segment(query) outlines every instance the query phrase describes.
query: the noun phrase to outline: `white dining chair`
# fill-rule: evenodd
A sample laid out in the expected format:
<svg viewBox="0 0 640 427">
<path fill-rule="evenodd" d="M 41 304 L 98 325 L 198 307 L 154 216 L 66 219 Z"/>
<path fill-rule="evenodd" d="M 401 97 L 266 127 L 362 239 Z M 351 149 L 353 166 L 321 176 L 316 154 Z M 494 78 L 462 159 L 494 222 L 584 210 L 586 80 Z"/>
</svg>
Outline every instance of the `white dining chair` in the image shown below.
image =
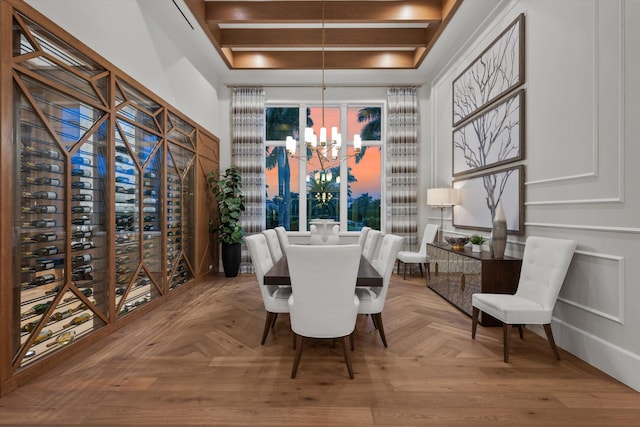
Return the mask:
<svg viewBox="0 0 640 427">
<path fill-rule="evenodd" d="M 371 229 L 371 227 L 365 226 L 361 228 L 361 229 L 358 240 L 358 244 L 362 247 L 360 248 L 364 248 L 364 244 L 365 244 L 368 233 Z"/>
<path fill-rule="evenodd" d="M 505 294 L 473 293 L 472 298 L 472 339 L 475 339 L 478 320 L 480 312 L 492 316 L 503 323 L 503 341 L 504 363 L 509 361 L 510 338 L 512 325 L 518 326 L 521 338 L 523 338 L 522 326 L 526 324 L 538 324 L 543 325 L 548 341 L 557 359 L 560 360 L 560 354 L 555 344 L 550 324 L 554 306 L 576 248 L 576 241 L 568 240 L 530 236 L 526 240 L 518 286 L 515 294 Z"/>
<path fill-rule="evenodd" d="M 261 233 L 245 237 L 245 241 L 251 258 L 267 315 L 265 321 L 261 343 L 261 345 L 264 345 L 270 328 L 274 327 L 279 313 L 289 313 L 289 308 L 288 299 L 291 294 L 291 287 L 281 287 L 274 285 L 264 285 L 264 275 L 273 265 L 271 255 L 267 244 L 266 237 Z"/>
<path fill-rule="evenodd" d="M 430 265 L 427 253 L 427 243 L 433 243 L 438 233 L 440 226 L 433 224 L 427 224 L 424 230 L 418 251 L 400 251 L 397 255 L 397 274 L 400 274 L 400 263 L 404 263 L 403 275 L 403 279 L 406 279 L 406 268 L 407 264 L 418 264 L 422 277 L 423 275 L 422 265 L 425 265 L 427 272 L 427 277 L 430 278 Z"/>
<path fill-rule="evenodd" d="M 283 252 L 280 246 L 280 242 L 276 233 L 273 229 L 262 230 L 262 234 L 265 236 L 270 253 L 274 264 L 280 260 L 283 256 Z"/>
<path fill-rule="evenodd" d="M 362 256 L 370 262 L 375 258 L 376 252 L 378 248 L 378 241 L 381 234 L 380 230 L 373 230 L 373 229 L 368 232 L 364 245 L 362 249 Z"/>
<path fill-rule="evenodd" d="M 281 226 L 279 226 L 274 228 L 278 237 L 278 238 L 282 252 L 286 255 L 286 250 L 287 248 L 290 244 L 287 232 L 285 228 Z"/>
<path fill-rule="evenodd" d="M 361 253 L 361 246 L 354 244 L 348 245 L 293 245 L 288 248 L 287 258 L 291 282 L 292 294 L 289 300 L 291 326 L 296 338 L 296 352 L 292 369 L 291 378 L 295 378 L 303 351 L 303 338 L 342 338 L 344 356 L 350 379 L 354 378 L 350 355 L 350 340 L 355 327 L 359 304 L 355 289 Z"/>
<path fill-rule="evenodd" d="M 372 318 L 374 325 L 378 331 L 383 343 L 386 348 L 387 344 L 381 314 L 384 307 L 391 276 L 393 270 L 396 257 L 402 243 L 403 238 L 399 236 L 391 234 L 387 234 L 381 240 L 379 256 L 370 264 L 376 269 L 383 279 L 383 283 L 382 287 L 357 287 L 355 291 L 360 301 L 360 305 L 358 311 L 359 314 L 370 314 Z"/>
</svg>

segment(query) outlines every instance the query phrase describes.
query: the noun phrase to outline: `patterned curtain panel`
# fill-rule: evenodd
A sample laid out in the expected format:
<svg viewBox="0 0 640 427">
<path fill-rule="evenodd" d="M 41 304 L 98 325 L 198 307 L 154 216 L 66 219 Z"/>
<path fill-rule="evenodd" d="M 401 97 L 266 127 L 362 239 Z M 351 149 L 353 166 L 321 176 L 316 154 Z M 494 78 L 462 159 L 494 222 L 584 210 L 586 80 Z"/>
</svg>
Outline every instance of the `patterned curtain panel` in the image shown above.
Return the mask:
<svg viewBox="0 0 640 427">
<path fill-rule="evenodd" d="M 387 198 L 386 209 L 387 227 L 391 233 L 404 237 L 404 250 L 416 250 L 418 242 L 417 227 L 417 170 L 418 154 L 417 150 L 418 132 L 418 113 L 417 90 L 413 87 L 388 88 L 387 95 L 388 108 L 387 169 Z"/>
<path fill-rule="evenodd" d="M 263 231 L 265 220 L 265 157 L 264 134 L 265 98 L 264 88 L 244 87 L 233 88 L 232 103 L 232 163 L 238 166 L 242 172 L 243 193 L 245 197 L 246 209 L 241 219 L 241 225 L 246 236 Z M 247 273 L 253 272 L 250 257 L 246 247 L 243 243 L 240 273 Z"/>
</svg>

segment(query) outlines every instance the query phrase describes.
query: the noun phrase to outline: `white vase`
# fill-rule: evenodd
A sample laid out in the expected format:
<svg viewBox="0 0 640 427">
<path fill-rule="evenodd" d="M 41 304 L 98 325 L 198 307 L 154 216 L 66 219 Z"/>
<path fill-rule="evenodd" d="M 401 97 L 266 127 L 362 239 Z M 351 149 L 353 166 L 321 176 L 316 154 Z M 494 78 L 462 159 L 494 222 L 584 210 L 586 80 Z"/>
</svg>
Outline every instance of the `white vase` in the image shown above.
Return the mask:
<svg viewBox="0 0 640 427">
<path fill-rule="evenodd" d="M 491 252 L 491 256 L 495 258 L 503 258 L 506 247 L 507 229 L 506 217 L 502 206 L 502 202 L 500 200 L 496 206 L 495 215 L 493 221 L 490 246 Z"/>
<path fill-rule="evenodd" d="M 480 244 L 472 244 L 472 252 L 482 252 L 482 245 Z"/>
</svg>

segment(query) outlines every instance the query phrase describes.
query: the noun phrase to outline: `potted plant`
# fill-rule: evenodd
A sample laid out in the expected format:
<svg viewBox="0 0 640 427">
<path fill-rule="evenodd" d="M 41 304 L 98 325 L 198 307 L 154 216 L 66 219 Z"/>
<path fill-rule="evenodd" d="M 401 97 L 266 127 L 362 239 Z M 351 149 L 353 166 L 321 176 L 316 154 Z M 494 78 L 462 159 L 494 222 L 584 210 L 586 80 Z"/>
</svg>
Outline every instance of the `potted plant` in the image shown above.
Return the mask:
<svg viewBox="0 0 640 427">
<path fill-rule="evenodd" d="M 469 240 L 472 244 L 472 252 L 482 252 L 482 246 L 487 240 L 485 237 L 478 234 L 474 234 L 470 236 L 470 240 Z"/>
<path fill-rule="evenodd" d="M 245 210 L 244 197 L 242 193 L 242 180 L 240 169 L 235 165 L 228 167 L 222 176 L 217 172 L 210 172 L 208 176 L 208 184 L 216 199 L 218 211 L 217 221 L 211 218 L 209 222 L 209 232 L 218 234 L 218 240 L 222 245 L 222 255 L 223 267 L 226 277 L 233 277 L 237 276 L 241 259 L 241 245 L 243 233 L 240 223 L 241 212 Z"/>
</svg>

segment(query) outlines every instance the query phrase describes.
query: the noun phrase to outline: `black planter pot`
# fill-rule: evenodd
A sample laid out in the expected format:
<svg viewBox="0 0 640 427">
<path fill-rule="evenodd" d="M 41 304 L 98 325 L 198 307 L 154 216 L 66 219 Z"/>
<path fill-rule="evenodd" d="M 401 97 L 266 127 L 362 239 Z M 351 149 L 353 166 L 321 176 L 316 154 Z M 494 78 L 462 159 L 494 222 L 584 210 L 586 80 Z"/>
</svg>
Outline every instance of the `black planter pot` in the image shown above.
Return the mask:
<svg viewBox="0 0 640 427">
<path fill-rule="evenodd" d="M 237 277 L 241 260 L 241 243 L 237 243 L 231 244 L 222 242 L 222 259 L 224 272 L 226 277 Z"/>
</svg>

